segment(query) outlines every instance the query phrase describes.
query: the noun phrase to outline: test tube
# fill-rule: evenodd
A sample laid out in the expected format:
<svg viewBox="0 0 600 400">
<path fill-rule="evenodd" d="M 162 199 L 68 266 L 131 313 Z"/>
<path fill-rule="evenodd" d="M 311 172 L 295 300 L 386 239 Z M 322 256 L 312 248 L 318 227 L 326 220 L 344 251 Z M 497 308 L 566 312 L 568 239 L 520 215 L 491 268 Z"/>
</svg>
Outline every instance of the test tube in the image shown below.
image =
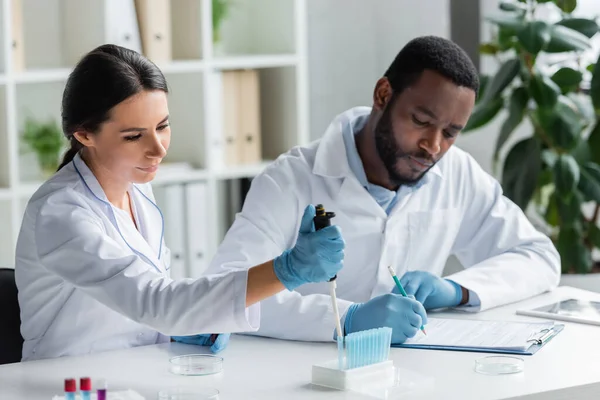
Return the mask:
<svg viewBox="0 0 600 400">
<path fill-rule="evenodd" d="M 88 377 L 83 377 L 81 378 L 80 379 L 80 389 L 81 399 L 84 400 L 90 400 L 91 398 L 91 389 L 92 391 L 91 379 Z"/>
<path fill-rule="evenodd" d="M 65 400 L 75 400 L 76 396 L 77 384 L 75 379 L 73 378 L 69 378 L 65 379 L 64 384 Z"/>
<path fill-rule="evenodd" d="M 107 385 L 106 380 L 102 379 L 97 382 L 97 400 L 106 400 L 107 396 Z"/>
</svg>

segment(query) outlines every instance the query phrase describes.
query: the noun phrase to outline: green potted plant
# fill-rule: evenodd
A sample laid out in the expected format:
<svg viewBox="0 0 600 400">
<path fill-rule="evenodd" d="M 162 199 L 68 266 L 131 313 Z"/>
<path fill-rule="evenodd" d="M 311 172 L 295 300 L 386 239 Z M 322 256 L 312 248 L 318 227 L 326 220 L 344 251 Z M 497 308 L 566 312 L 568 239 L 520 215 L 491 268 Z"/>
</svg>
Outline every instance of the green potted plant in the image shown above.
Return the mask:
<svg viewBox="0 0 600 400">
<path fill-rule="evenodd" d="M 39 122 L 29 116 L 25 122 L 24 129 L 22 133 L 22 140 L 28 149 L 36 153 L 39 166 L 45 178 L 51 176 L 58 168 L 60 154 L 66 143 L 62 132 L 55 120 L 52 119 L 45 122 Z"/>
<path fill-rule="evenodd" d="M 227 0 L 212 0 L 212 20 L 213 42 L 214 54 L 222 54 L 221 31 L 222 23 L 226 18 L 229 14 L 230 11 L 231 1 Z"/>
<path fill-rule="evenodd" d="M 595 19 L 577 18 L 572 15 L 577 5 L 576 0 L 508 0 L 499 3 L 499 10 L 496 15 L 485 17 L 496 28 L 493 41 L 481 45 L 480 51 L 483 55 L 495 57 L 501 64 L 494 76 L 481 75 L 482 90 L 465 132 L 472 131 L 493 121 L 501 110 L 505 111 L 495 148 L 494 163 L 500 163 L 499 153 L 509 144 L 511 136 L 517 127 L 527 126 L 531 135 L 511 145 L 501 166 L 501 182 L 505 195 L 524 210 L 532 210 L 542 219 L 561 256 L 563 274 L 598 272 L 600 268 L 592 259 L 592 252 L 600 247 L 600 230 L 596 222 L 600 209 L 600 69 L 595 62 L 585 66 L 581 58 L 590 47 L 590 39 L 599 32 L 599 25 Z M 559 11 L 560 20 L 553 22 L 539 13 L 541 7 L 552 7 Z"/>
</svg>

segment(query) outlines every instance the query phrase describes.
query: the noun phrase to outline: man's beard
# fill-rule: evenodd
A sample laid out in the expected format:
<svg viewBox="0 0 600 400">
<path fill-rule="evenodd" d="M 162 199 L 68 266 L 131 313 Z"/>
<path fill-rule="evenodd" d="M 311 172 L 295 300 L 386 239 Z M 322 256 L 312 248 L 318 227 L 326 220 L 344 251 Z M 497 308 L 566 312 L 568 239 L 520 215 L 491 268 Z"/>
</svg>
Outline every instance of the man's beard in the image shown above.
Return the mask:
<svg viewBox="0 0 600 400">
<path fill-rule="evenodd" d="M 419 175 L 415 177 L 411 175 L 407 176 L 396 169 L 397 162 L 402 159 L 409 161 L 409 156 L 422 159 L 429 159 L 430 157 L 425 154 L 412 154 L 404 152 L 398 147 L 393 133 L 390 112 L 391 107 L 387 106 L 384 111 L 374 130 L 375 143 L 378 154 L 389 174 L 390 183 L 397 186 L 414 186 L 422 179 L 427 171 L 433 167 L 434 163 Z"/>
</svg>

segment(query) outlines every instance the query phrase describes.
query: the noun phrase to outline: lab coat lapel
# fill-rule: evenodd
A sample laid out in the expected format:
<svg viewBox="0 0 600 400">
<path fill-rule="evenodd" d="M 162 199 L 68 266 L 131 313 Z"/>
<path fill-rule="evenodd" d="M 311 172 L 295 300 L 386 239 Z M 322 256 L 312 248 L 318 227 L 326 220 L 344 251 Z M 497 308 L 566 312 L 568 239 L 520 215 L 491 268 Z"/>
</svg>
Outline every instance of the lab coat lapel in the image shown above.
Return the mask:
<svg viewBox="0 0 600 400">
<path fill-rule="evenodd" d="M 363 215 L 387 218 L 387 214 L 360 183 L 354 174 L 349 164 L 342 132 L 344 126 L 359 116 L 370 113 L 370 107 L 356 107 L 350 111 L 339 115 L 329 126 L 318 147 L 313 168 L 313 173 L 328 179 L 331 198 L 335 200 L 337 204 L 343 204 L 345 212 L 352 215 Z"/>
<path fill-rule="evenodd" d="M 91 195 L 103 205 L 107 216 L 114 226 L 120 233 L 127 246 L 144 261 L 159 272 L 164 272 L 164 265 L 161 269 L 161 265 L 159 258 L 162 241 L 158 242 L 156 235 L 162 235 L 162 214 L 157 219 L 156 214 L 148 211 L 150 207 L 143 205 L 144 202 L 136 199 L 143 196 L 136 189 L 129 191 L 137 209 L 140 221 L 147 230 L 150 243 L 157 243 L 154 250 L 135 227 L 134 222 L 125 223 L 117 217 L 101 186 L 95 176 L 78 154 L 73 158 L 73 164 L 77 173 L 82 180 Z M 157 227 L 157 223 L 152 220 L 160 221 L 161 226 Z M 159 228 L 161 232 L 156 232 Z"/>
</svg>

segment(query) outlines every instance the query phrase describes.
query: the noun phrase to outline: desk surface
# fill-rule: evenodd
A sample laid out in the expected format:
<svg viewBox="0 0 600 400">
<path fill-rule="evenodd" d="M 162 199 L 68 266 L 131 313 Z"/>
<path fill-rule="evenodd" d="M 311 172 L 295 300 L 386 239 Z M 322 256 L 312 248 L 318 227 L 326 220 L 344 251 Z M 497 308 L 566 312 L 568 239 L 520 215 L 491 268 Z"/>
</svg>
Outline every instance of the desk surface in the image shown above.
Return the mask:
<svg viewBox="0 0 600 400">
<path fill-rule="evenodd" d="M 202 377 L 186 377 L 173 375 L 168 370 L 170 356 L 189 353 L 206 352 L 205 348 L 173 343 L 141 347 L 82 356 L 19 363 L 0 366 L 0 399 L 51 399 L 54 394 L 61 394 L 63 379 L 67 377 L 91 376 L 93 380 L 105 377 L 111 390 L 134 389 L 149 399 L 156 399 L 158 390 L 171 386 L 190 385 L 213 387 L 220 391 L 220 399 L 366 399 L 370 398 L 491 400 L 512 398 L 535 399 L 574 399 L 597 398 L 600 388 L 600 326 L 566 323 L 565 329 L 534 356 L 525 356 L 525 371 L 519 374 L 502 376 L 485 376 L 474 372 L 474 361 L 486 354 L 477 353 L 392 348 L 391 356 L 398 370 L 398 387 L 385 393 L 373 393 L 369 396 L 314 387 L 310 384 L 312 364 L 337 357 L 335 343 L 314 343 L 292 342 L 248 336 L 233 336 L 227 349 L 220 354 L 224 357 L 224 372 L 217 375 Z M 562 287 L 555 291 L 522 302 L 476 314 L 457 312 L 435 313 L 437 317 L 514 320 L 542 320 L 515 315 L 516 308 L 531 307 L 571 296 L 590 299 L 600 299 L 600 295 L 571 288 Z"/>
</svg>

